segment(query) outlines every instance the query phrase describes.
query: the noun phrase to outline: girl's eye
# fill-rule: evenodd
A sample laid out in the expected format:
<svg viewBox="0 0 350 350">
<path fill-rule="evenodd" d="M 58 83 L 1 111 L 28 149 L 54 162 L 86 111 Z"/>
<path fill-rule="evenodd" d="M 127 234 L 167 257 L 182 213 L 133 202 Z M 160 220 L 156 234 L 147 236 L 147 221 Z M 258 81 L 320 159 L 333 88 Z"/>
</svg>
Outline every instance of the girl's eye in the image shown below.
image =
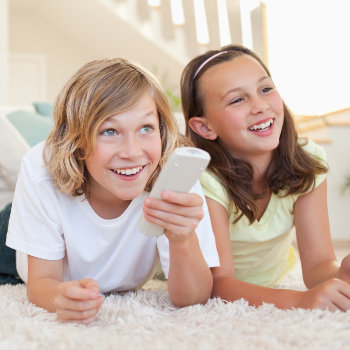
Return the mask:
<svg viewBox="0 0 350 350">
<path fill-rule="evenodd" d="M 113 129 L 107 129 L 103 131 L 102 130 L 101 135 L 109 136 L 112 136 L 116 135 L 116 131 Z"/>
<path fill-rule="evenodd" d="M 152 132 L 154 128 L 152 126 L 148 125 L 145 125 L 147 126 L 143 126 L 140 130 L 141 130 L 141 133 L 146 134 L 150 133 Z"/>
</svg>

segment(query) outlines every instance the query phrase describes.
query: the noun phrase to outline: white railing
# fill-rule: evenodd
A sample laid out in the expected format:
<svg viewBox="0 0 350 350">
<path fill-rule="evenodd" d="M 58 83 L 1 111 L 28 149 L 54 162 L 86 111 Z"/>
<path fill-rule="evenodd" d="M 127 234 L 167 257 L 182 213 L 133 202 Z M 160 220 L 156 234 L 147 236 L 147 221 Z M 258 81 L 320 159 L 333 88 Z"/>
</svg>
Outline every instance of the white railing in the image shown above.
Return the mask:
<svg viewBox="0 0 350 350">
<path fill-rule="evenodd" d="M 182 64 L 187 63 L 190 58 L 208 49 L 216 49 L 231 42 L 238 43 L 242 43 L 241 15 L 240 8 L 240 0 L 99 0 L 107 6 L 117 15 L 119 19 L 124 21 L 146 38 L 160 47 Z"/>
</svg>

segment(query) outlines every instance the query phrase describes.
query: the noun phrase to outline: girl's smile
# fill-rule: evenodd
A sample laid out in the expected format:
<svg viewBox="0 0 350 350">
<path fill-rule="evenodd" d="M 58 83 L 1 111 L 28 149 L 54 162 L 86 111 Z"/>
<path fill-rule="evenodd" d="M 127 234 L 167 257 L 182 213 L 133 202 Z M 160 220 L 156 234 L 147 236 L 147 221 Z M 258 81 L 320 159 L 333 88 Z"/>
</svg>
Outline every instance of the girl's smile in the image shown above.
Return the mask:
<svg viewBox="0 0 350 350">
<path fill-rule="evenodd" d="M 255 124 L 247 128 L 250 130 L 253 131 L 264 131 L 272 127 L 274 119 L 271 118 L 266 121 L 265 120 Z"/>
<path fill-rule="evenodd" d="M 272 134 L 273 133 L 274 125 L 274 118 L 270 118 L 259 122 L 253 125 L 248 127 L 248 131 L 249 130 L 253 132 L 258 136 L 268 136 Z"/>
</svg>

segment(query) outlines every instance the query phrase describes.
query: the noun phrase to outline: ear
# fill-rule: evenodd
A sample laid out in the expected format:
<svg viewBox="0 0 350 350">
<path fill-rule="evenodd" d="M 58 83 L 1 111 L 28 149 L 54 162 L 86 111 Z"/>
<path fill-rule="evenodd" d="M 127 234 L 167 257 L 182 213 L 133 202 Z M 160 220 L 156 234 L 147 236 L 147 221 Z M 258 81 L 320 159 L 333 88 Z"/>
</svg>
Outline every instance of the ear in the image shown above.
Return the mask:
<svg viewBox="0 0 350 350">
<path fill-rule="evenodd" d="M 189 119 L 189 127 L 197 134 L 205 139 L 214 140 L 217 138 L 217 134 L 210 127 L 208 123 L 206 118 L 202 117 L 193 117 Z"/>
</svg>

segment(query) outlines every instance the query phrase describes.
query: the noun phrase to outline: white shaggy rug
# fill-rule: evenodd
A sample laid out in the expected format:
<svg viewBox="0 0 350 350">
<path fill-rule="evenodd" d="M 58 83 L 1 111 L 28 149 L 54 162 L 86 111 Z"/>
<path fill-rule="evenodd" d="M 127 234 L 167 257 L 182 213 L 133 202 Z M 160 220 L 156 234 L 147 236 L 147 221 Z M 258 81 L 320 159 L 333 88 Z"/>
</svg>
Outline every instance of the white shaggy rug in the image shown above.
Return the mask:
<svg viewBox="0 0 350 350">
<path fill-rule="evenodd" d="M 202 349 L 206 350 L 223 349 L 266 349 L 270 350 L 301 349 L 350 349 L 350 311 L 344 313 L 338 312 L 334 313 L 319 310 L 309 311 L 300 309 L 284 311 L 277 309 L 272 305 L 266 304 L 258 308 L 249 307 L 245 301 L 241 300 L 231 303 L 225 303 L 219 299 L 210 300 L 207 304 L 178 309 L 172 306 L 165 288 L 167 283 L 156 280 L 152 280 L 146 285 L 146 289 L 122 295 L 112 295 L 107 297 L 98 315 L 98 321 L 88 326 L 72 324 L 63 324 L 58 322 L 55 315 L 35 306 L 27 301 L 24 285 L 10 286 L 0 286 L 0 350 L 25 349 L 48 349 L 52 350 L 81 349 L 177 349 Z M 298 267 L 291 274 L 281 287 L 304 289 Z"/>
</svg>

